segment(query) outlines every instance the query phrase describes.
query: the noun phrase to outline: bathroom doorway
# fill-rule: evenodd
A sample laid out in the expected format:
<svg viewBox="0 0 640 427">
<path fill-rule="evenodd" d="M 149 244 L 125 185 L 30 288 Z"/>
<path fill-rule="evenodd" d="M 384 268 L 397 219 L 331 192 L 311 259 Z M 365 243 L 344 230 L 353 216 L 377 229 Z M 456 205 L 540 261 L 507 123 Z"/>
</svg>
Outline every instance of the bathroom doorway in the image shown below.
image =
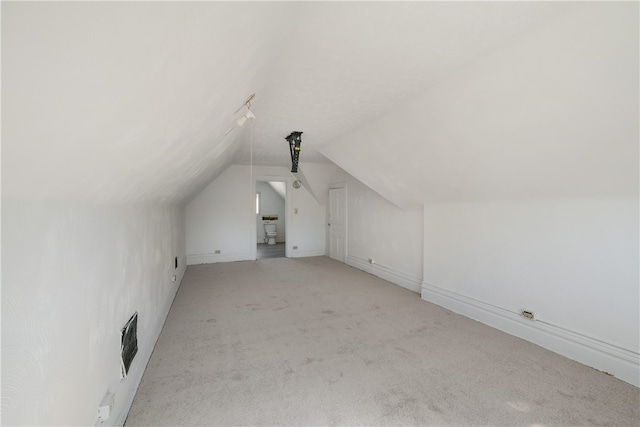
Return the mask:
<svg viewBox="0 0 640 427">
<path fill-rule="evenodd" d="M 286 257 L 286 218 L 287 182 L 283 181 L 267 181 L 257 180 L 255 185 L 256 233 L 256 259 Z"/>
</svg>

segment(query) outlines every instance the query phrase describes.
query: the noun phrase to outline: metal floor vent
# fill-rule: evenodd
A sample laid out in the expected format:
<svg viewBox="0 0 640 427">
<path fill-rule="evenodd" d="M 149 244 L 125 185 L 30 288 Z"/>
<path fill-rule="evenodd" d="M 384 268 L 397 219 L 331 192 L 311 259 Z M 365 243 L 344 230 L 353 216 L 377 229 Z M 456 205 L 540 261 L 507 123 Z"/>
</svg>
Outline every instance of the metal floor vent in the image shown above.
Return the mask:
<svg viewBox="0 0 640 427">
<path fill-rule="evenodd" d="M 137 325 L 138 313 L 136 312 L 129 320 L 121 331 L 121 369 L 122 377 L 125 378 L 129 371 L 132 362 L 138 350 L 137 341 Z"/>
</svg>

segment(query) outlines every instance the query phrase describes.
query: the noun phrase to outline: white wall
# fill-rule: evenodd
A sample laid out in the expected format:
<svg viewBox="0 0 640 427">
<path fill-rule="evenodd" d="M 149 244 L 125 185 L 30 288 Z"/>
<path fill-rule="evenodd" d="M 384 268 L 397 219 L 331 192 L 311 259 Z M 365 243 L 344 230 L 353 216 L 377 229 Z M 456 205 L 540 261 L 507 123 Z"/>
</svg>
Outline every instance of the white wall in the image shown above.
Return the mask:
<svg viewBox="0 0 640 427">
<path fill-rule="evenodd" d="M 266 182 L 256 182 L 256 192 L 260 192 L 260 214 L 256 215 L 256 234 L 258 243 L 264 243 L 265 234 L 264 223 L 276 223 L 277 230 L 276 242 L 285 242 L 286 229 L 285 228 L 285 200 Z M 263 221 L 261 217 L 266 216 L 277 216 L 278 220 Z"/>
<path fill-rule="evenodd" d="M 346 263 L 413 291 L 420 293 L 422 280 L 423 244 L 423 234 L 422 230 L 423 218 L 422 209 L 402 210 L 345 172 L 341 170 L 334 176 L 335 186 L 345 185 L 347 204 L 347 250 Z M 373 263 L 369 263 L 369 259 L 373 259 Z"/>
<path fill-rule="evenodd" d="M 539 320 L 636 352 L 640 350 L 638 328 L 639 311 L 638 266 L 638 201 L 630 198 L 605 200 L 565 200 L 426 204 L 425 209 L 425 282 L 477 300 L 487 302 L 516 313 L 524 309 L 533 310 Z"/>
<path fill-rule="evenodd" d="M 287 245 L 291 257 L 322 256 L 326 253 L 326 205 L 322 205 L 303 187 L 296 189 L 288 181 L 287 191 L 291 196 L 291 208 L 288 213 L 290 220 L 290 227 L 287 233 Z M 299 249 L 292 250 L 295 245 Z"/>
<path fill-rule="evenodd" d="M 325 206 L 319 204 L 304 188 L 294 189 L 291 185 L 293 178 L 289 171 L 282 167 L 253 167 L 253 174 L 250 166 L 232 165 L 191 201 L 186 208 L 186 236 L 187 258 L 189 264 L 220 262 L 255 259 L 256 230 L 255 211 L 255 179 L 263 180 L 286 181 L 288 198 L 287 209 L 288 225 L 285 230 L 287 251 L 289 257 L 325 255 Z"/>
<path fill-rule="evenodd" d="M 584 3 L 450 75 L 420 95 L 353 133 L 320 148 L 321 152 L 378 193 L 402 207 L 424 205 L 424 271 L 422 297 L 534 342 L 639 386 L 638 203 L 639 138 L 638 59 L 638 3 Z M 523 309 L 532 309 L 539 320 L 527 323 L 515 313 Z"/>
<path fill-rule="evenodd" d="M 541 200 L 537 201 L 434 203 L 425 204 L 424 263 L 424 280 L 423 297 L 535 342 L 638 385 L 639 320 L 640 316 L 639 305 L 638 198 Z M 522 310 L 534 311 L 536 321 L 532 322 L 519 316 Z"/>
<path fill-rule="evenodd" d="M 23 201 L 4 197 L 2 204 L 2 423 L 6 425 L 94 425 L 98 407 L 107 392 L 115 393 L 115 404 L 107 425 L 123 423 L 186 266 L 183 208 L 168 206 L 125 206 L 54 202 Z M 138 314 L 138 350 L 127 379 L 120 379 L 120 330 L 136 310 Z M 174 256 L 179 260 L 178 270 L 174 269 Z M 177 275 L 177 282 L 172 282 L 172 275 Z"/>
<path fill-rule="evenodd" d="M 227 169 L 188 204 L 186 208 L 186 248 L 188 264 L 193 264 L 217 261 L 231 261 L 251 259 L 249 245 L 252 229 L 251 224 L 254 220 L 255 211 L 252 210 L 255 202 L 253 190 L 250 183 L 250 173 L 247 167 L 232 166 Z M 219 255 L 213 256 L 216 250 L 220 251 Z"/>
</svg>

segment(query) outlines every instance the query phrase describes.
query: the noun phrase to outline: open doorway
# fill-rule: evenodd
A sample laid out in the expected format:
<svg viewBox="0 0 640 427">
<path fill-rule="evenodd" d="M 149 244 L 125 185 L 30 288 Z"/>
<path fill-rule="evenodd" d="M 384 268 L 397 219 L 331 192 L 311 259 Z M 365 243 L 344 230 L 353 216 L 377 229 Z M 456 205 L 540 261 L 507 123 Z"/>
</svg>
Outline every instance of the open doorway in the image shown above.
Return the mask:
<svg viewBox="0 0 640 427">
<path fill-rule="evenodd" d="M 285 181 L 257 181 L 255 194 L 256 222 L 256 259 L 286 257 L 286 196 L 287 186 Z"/>
</svg>

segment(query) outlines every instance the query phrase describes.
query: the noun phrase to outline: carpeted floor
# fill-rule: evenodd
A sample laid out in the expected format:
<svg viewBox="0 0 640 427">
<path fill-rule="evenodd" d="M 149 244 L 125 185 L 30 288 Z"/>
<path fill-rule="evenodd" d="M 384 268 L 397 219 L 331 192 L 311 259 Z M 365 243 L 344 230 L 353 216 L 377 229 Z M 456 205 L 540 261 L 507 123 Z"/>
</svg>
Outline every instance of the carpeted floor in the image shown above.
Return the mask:
<svg viewBox="0 0 640 427">
<path fill-rule="evenodd" d="M 278 258 L 255 261 L 189 266 L 131 408 L 126 425 L 560 425 L 604 425 L 631 426 L 640 424 L 640 390 L 608 375 L 421 300 L 418 295 L 363 272 L 324 257 L 294 259 Z"/>
</svg>

